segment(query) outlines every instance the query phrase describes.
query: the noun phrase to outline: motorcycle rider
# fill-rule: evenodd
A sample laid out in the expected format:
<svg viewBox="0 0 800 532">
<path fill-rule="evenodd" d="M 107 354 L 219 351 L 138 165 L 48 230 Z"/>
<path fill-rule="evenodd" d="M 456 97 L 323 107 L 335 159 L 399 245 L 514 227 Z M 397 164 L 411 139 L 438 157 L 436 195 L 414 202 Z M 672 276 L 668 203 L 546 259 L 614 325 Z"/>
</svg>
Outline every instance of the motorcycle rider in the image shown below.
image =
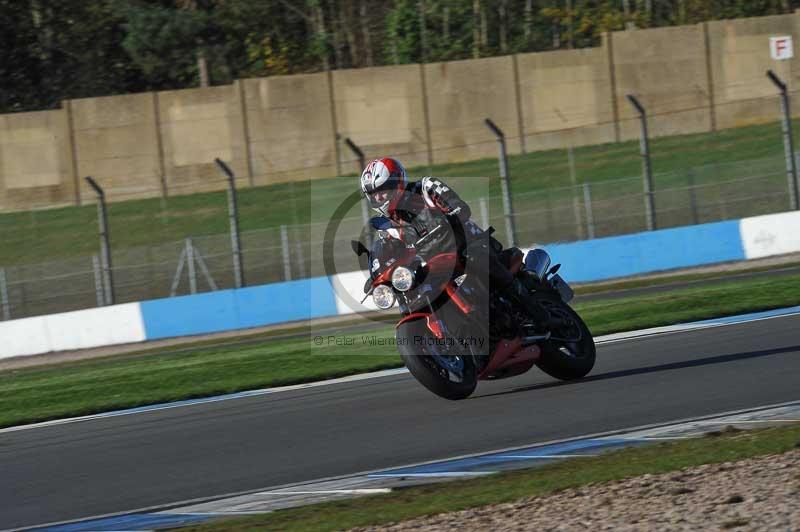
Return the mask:
<svg viewBox="0 0 800 532">
<path fill-rule="evenodd" d="M 360 180 L 361 190 L 372 208 L 393 222 L 399 233 L 400 239 L 409 244 L 421 239 L 445 222 L 451 226 L 453 230 L 438 231 L 417 248 L 419 255 L 425 258 L 447 251 L 456 250 L 461 254 L 466 247 L 469 260 L 486 266 L 491 288 L 522 307 L 539 327 L 552 327 L 560 323 L 535 301 L 526 287 L 509 270 L 501 261 L 497 252 L 489 242 L 488 235 L 472 220 L 470 207 L 449 187 L 437 178 L 425 177 L 415 182 L 410 182 L 404 166 L 395 158 L 385 157 L 370 162 L 363 171 Z"/>
</svg>

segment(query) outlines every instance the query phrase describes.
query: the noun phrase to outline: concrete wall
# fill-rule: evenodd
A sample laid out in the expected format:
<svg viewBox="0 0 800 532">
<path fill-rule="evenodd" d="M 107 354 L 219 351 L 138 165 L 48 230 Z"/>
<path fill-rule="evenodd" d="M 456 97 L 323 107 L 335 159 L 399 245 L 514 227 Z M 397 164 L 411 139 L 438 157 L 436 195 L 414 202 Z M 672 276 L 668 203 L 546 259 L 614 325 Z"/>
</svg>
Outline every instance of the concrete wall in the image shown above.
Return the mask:
<svg viewBox="0 0 800 532">
<path fill-rule="evenodd" d="M 434 152 L 433 158 L 436 163 L 460 161 L 497 155 L 497 144 L 494 136 L 484 124 L 484 119 L 489 116 L 505 133 L 508 139 L 508 148 L 511 153 L 518 153 L 520 149 L 520 135 L 513 58 L 508 56 L 485 59 L 426 64 L 424 68 L 431 138 Z"/>
<path fill-rule="evenodd" d="M 422 70 L 420 65 L 403 65 L 394 67 L 379 67 L 336 71 L 332 73 L 334 99 L 338 131 L 342 140 L 349 137 L 371 158 L 386 154 L 396 154 L 401 157 L 407 166 L 428 165 L 428 150 L 429 142 L 423 96 Z M 343 173 L 350 173 L 357 170 L 356 155 L 342 143 L 340 147 Z"/>
<path fill-rule="evenodd" d="M 120 305 L 0 322 L 0 358 L 30 355 L 55 351 L 62 351 L 145 341 L 146 337 L 139 303 L 129 303 Z"/>
<path fill-rule="evenodd" d="M 800 64 L 800 46 L 798 28 L 799 16 L 773 16 L 758 18 L 708 22 L 709 45 L 717 121 L 720 128 L 736 127 L 778 118 L 780 113 L 776 87 L 771 83 L 766 81 L 765 72 L 771 68 L 787 83 L 792 91 L 797 90 Z M 793 60 L 776 61 L 771 58 L 768 44 L 770 36 L 793 35 L 795 44 L 795 56 Z"/>
<path fill-rule="evenodd" d="M 324 73 L 243 80 L 251 160 L 255 183 L 259 185 L 295 179 L 299 180 L 337 175 L 337 159 L 330 91 L 330 76 Z"/>
<path fill-rule="evenodd" d="M 615 118 L 609 59 L 609 55 L 605 47 L 579 50 L 523 54 L 517 56 L 520 99 L 526 151 L 574 146 L 615 142 Z"/>
<path fill-rule="evenodd" d="M 68 114 L 65 110 L 48 111 L 0 115 L 0 209 L 11 209 L 20 205 L 53 205 L 73 203 L 76 195 L 69 136 Z"/>
<path fill-rule="evenodd" d="M 249 172 L 242 115 L 242 103 L 237 85 L 219 87 L 163 92 L 154 94 L 158 104 L 158 115 L 163 154 L 163 172 L 165 176 L 167 189 L 174 194 L 186 193 L 186 190 L 197 191 L 226 188 L 224 178 L 214 163 L 216 157 L 228 163 L 243 184 L 248 182 Z"/>
<path fill-rule="evenodd" d="M 394 153 L 412 166 L 496 156 L 496 142 L 482 121 L 489 116 L 505 131 L 511 153 L 639 138 L 639 122 L 625 95 L 636 94 L 648 110 L 652 136 L 692 133 L 774 120 L 779 116 L 776 91 L 763 74 L 769 67 L 777 71 L 795 91 L 800 81 L 800 14 L 606 34 L 601 47 L 421 65 L 408 65 L 242 80 L 228 86 L 67 101 L 61 111 L 0 116 L 0 206 L 6 210 L 74 202 L 76 181 L 85 202 L 94 199 L 81 177 L 91 174 L 106 188 L 111 201 L 158 196 L 164 186 L 171 195 L 223 187 L 212 159 L 218 156 L 231 164 L 244 186 L 348 174 L 358 171 L 354 156 L 342 141 L 348 136 L 361 146 L 368 158 Z M 773 61 L 769 53 L 769 36 L 794 35 L 797 57 L 789 61 Z"/>
<path fill-rule="evenodd" d="M 626 98 L 628 94 L 636 95 L 652 118 L 648 123 L 652 136 L 658 136 L 711 131 L 710 96 L 703 25 L 619 32 L 613 34 L 613 59 L 617 90 L 616 99 L 619 112 L 622 140 L 639 138 L 638 114 Z"/>
<path fill-rule="evenodd" d="M 68 102 L 67 107 L 71 112 L 75 153 L 78 177 L 91 176 L 103 186 L 109 199 L 118 201 L 160 195 L 161 188 L 160 153 L 156 128 L 155 99 L 152 93 L 74 100 Z M 82 180 L 79 189 L 84 200 L 93 201 L 95 194 Z"/>
</svg>

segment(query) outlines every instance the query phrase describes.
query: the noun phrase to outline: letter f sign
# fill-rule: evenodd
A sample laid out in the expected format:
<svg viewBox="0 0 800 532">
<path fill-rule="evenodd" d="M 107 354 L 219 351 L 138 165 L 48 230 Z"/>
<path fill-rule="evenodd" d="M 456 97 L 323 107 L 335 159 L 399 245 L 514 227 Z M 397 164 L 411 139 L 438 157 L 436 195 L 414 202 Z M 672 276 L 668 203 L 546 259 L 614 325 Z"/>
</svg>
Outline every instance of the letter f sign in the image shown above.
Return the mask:
<svg viewBox="0 0 800 532">
<path fill-rule="evenodd" d="M 791 36 L 782 36 L 780 37 L 770 37 L 770 43 L 771 57 L 775 60 L 785 60 L 793 58 L 793 40 Z"/>
</svg>

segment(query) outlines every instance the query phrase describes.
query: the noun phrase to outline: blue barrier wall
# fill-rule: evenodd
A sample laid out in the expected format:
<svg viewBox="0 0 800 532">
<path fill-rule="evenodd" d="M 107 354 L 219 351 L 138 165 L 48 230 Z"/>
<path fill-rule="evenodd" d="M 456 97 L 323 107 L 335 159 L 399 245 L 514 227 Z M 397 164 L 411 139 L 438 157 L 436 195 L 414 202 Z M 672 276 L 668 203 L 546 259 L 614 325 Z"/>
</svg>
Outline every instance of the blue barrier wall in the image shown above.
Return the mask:
<svg viewBox="0 0 800 532">
<path fill-rule="evenodd" d="M 339 314 L 331 284 L 326 277 L 303 280 L 142 302 L 141 307 L 142 319 L 148 340 L 249 328 L 273 324 L 335 315 Z M 746 259 L 737 220 L 561 244 L 544 246 L 555 262 L 563 263 L 562 275 L 570 282 L 588 282 L 640 274 L 649 272 Z"/>
<path fill-rule="evenodd" d="M 651 272 L 746 259 L 741 239 L 738 220 L 647 232 L 561 244 L 554 244 L 543 246 L 550 254 L 554 263 L 563 263 L 561 274 L 568 282 L 590 282 Z"/>
<path fill-rule="evenodd" d="M 336 315 L 337 311 L 334 295 L 327 277 L 321 277 L 295 281 L 163 299 L 141 302 L 141 312 L 146 334 L 148 340 L 208 333 L 256 327 L 273 324 Z"/>
<path fill-rule="evenodd" d="M 0 358 L 64 350 L 234 330 L 342 314 L 353 311 L 345 305 L 338 306 L 328 277 L 310 279 L 179 297 L 0 322 Z M 800 248 L 800 212 L 789 212 L 738 220 L 546 246 L 554 261 L 563 263 L 563 277 L 571 282 L 589 282 L 659 271 L 798 252 Z M 360 294 L 363 282 L 361 275 L 351 272 L 340 276 L 339 283 L 354 294 Z"/>
</svg>

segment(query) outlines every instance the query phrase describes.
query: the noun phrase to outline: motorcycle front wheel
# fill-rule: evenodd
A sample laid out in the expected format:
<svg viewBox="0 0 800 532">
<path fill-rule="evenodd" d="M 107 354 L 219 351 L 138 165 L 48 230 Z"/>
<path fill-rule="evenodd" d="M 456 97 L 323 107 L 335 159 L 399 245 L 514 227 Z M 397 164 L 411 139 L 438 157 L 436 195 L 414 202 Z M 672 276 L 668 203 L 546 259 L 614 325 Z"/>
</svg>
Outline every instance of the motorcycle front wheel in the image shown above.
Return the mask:
<svg viewBox="0 0 800 532">
<path fill-rule="evenodd" d="M 404 363 L 414 377 L 428 390 L 441 397 L 451 400 L 460 400 L 469 397 L 477 386 L 477 372 L 474 355 L 461 351 L 447 339 L 437 339 L 427 327 L 424 318 L 403 323 L 397 328 L 396 335 L 398 350 Z"/>
<path fill-rule="evenodd" d="M 539 302 L 553 315 L 562 319 L 565 323 L 564 327 L 550 332 L 554 338 L 565 338 L 572 341 L 565 341 L 557 339 L 545 341 L 540 344 L 542 351 L 541 356 L 536 365 L 547 374 L 559 380 L 576 380 L 584 377 L 593 369 L 596 358 L 596 348 L 592 334 L 583 320 L 571 307 L 556 297 L 544 296 L 538 296 Z"/>
</svg>

